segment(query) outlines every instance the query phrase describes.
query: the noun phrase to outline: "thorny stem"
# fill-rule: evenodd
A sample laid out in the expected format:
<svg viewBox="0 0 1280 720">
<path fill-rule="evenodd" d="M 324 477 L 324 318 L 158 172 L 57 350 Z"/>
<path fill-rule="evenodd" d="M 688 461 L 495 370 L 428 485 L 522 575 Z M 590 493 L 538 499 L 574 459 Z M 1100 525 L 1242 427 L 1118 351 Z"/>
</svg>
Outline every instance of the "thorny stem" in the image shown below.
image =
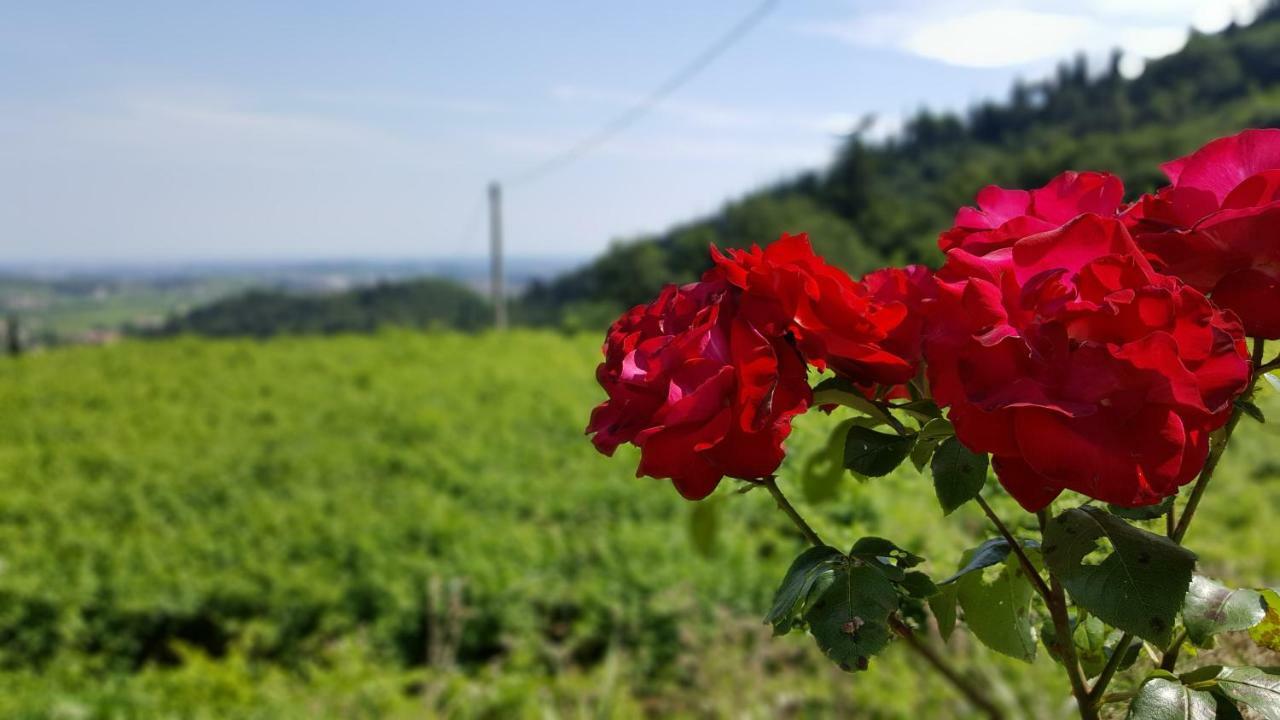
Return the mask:
<svg viewBox="0 0 1280 720">
<path fill-rule="evenodd" d="M 894 615 L 889 619 L 895 633 L 903 638 L 907 647 L 918 654 L 972 703 L 979 708 L 992 720 L 1003 720 L 1003 712 L 984 693 L 948 664 L 946 660 L 930 647 L 915 636 L 911 628 Z M 769 476 L 754 482 L 769 490 L 779 507 L 796 525 L 811 545 L 824 546 L 824 542 L 787 499 L 778 486 L 775 477 Z"/>
<path fill-rule="evenodd" d="M 1233 410 L 1224 430 L 1221 440 L 1211 450 L 1202 472 L 1193 489 L 1186 505 L 1170 538 L 1175 542 L 1181 544 L 1197 508 L 1235 429 L 1243 413 L 1237 405 Z M 1243 397 L 1247 399 L 1252 394 L 1254 385 L 1266 367 L 1262 362 L 1265 344 L 1261 339 L 1255 339 L 1251 359 L 1254 370 L 1248 388 Z"/>
<path fill-rule="evenodd" d="M 905 644 L 924 659 L 932 668 L 942 675 L 974 705 L 993 720 L 1001 720 L 1004 716 L 1003 711 L 981 692 L 976 686 L 950 666 L 942 656 L 930 645 L 916 636 L 912 628 L 895 615 L 890 618 L 890 624 L 895 633 L 904 640 Z"/>
<path fill-rule="evenodd" d="M 1028 578 L 1042 598 L 1049 602 L 1050 590 L 1026 554 L 1022 546 L 1003 522 L 984 499 L 979 495 L 974 499 L 1011 547 Z"/>
<path fill-rule="evenodd" d="M 1049 596 L 1046 600 L 1055 629 L 1056 641 L 1061 659 L 1066 670 L 1082 720 L 1098 720 L 1098 713 L 1087 686 L 1079 662 L 1074 643 L 1073 632 L 1068 614 L 1068 606 L 1064 590 L 1057 576 L 1049 568 L 1050 588 Z M 1043 535 L 1049 519 L 1049 513 L 1047 509 L 1037 513 Z"/>
</svg>

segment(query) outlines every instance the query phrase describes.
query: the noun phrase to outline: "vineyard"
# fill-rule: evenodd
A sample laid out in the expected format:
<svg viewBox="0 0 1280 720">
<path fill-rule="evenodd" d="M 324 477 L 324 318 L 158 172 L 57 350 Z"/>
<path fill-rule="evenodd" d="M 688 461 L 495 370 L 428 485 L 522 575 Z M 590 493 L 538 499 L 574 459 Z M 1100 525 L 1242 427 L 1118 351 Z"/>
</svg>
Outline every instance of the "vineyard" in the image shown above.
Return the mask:
<svg viewBox="0 0 1280 720">
<path fill-rule="evenodd" d="M 686 503 L 666 482 L 630 477 L 635 458 L 614 463 L 596 454 L 582 434 L 587 415 L 601 393 L 588 379 L 598 358 L 598 339 L 534 331 L 473 336 L 399 331 L 368 336 L 252 341 L 171 340 L 56 350 L 0 361 L 0 714 L 19 718 L 320 717 L 826 717 L 838 712 L 873 718 L 967 717 L 968 707 L 950 688 L 912 669 L 916 659 L 892 647 L 867 673 L 851 677 L 831 667 L 802 636 L 771 640 L 762 620 L 773 588 L 804 541 L 762 492 L 740 494 L 728 483 L 703 504 Z M 990 532 L 973 505 L 957 510 L 958 523 L 940 523 L 937 507 L 904 499 L 929 483 L 911 468 L 862 484 L 845 475 L 832 487 L 823 418 L 801 417 L 779 476 L 825 538 L 846 546 L 870 527 L 892 528 L 894 540 L 930 559 L 930 573 L 941 577 Z M 1280 428 L 1245 419 L 1193 537 L 1203 569 L 1232 585 L 1277 585 L 1280 567 L 1271 531 L 1280 521 Z M 1031 669 L 956 637 L 951 650 L 1003 703 L 1029 717 L 1066 717 L 1065 692 L 1042 692 L 1063 682 L 1043 649 Z M 1280 421 L 1280 404 L 1269 387 L 1258 404 Z M 991 504 L 1017 513 L 995 483 L 988 483 Z M 1251 653 L 1228 637 L 1213 654 Z"/>
</svg>

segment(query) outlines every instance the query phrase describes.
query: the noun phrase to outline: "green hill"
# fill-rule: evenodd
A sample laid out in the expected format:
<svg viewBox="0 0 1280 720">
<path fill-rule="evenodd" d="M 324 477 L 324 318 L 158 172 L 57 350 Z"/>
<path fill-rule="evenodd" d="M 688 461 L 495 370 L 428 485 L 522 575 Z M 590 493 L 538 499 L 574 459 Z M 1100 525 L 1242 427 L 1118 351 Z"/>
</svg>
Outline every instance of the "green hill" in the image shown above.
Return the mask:
<svg viewBox="0 0 1280 720">
<path fill-rule="evenodd" d="M 384 327 L 479 329 L 491 320 L 492 314 L 489 304 L 476 293 L 457 283 L 443 279 L 426 278 L 401 282 L 387 282 L 339 293 L 306 295 L 268 290 L 253 290 L 208 304 L 169 319 L 159 328 L 146 331 L 147 336 L 169 336 L 186 333 L 220 337 L 249 336 L 262 338 L 283 334 L 328 334 L 348 332 L 369 332 Z"/>
<path fill-rule="evenodd" d="M 1105 67 L 1092 69 L 1082 57 L 1061 65 L 1052 79 L 1015 84 L 1006 100 L 981 103 L 962 114 L 919 111 L 890 142 L 869 143 L 856 133 L 847 139 L 828 168 L 764 189 L 729 204 L 718 213 L 657 234 L 618 243 L 597 260 L 554 281 L 532 287 L 524 299 L 523 316 L 530 321 L 598 325 L 628 306 L 650 299 L 664 283 L 693 280 L 708 264 L 706 245 L 740 246 L 773 240 L 783 231 L 809 231 L 817 249 L 852 272 L 861 273 L 887 262 L 934 262 L 936 233 L 948 227 L 955 211 L 989 183 L 1023 187 L 1039 185 L 1064 169 L 1098 169 L 1122 174 L 1132 195 L 1150 190 L 1162 181 L 1157 164 L 1195 149 L 1207 140 L 1248 127 L 1280 127 L 1280 3 L 1272 2 L 1249 27 L 1233 26 L 1215 35 L 1194 34 L 1181 51 L 1153 62 L 1134 80 L 1121 76 L 1117 56 Z"/>
</svg>

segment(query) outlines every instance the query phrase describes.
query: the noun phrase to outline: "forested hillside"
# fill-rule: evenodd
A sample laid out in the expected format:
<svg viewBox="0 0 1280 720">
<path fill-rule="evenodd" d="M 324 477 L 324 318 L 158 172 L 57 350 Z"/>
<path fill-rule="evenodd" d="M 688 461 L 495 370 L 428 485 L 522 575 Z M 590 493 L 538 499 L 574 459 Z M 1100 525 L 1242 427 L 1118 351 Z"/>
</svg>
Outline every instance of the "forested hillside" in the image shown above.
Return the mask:
<svg viewBox="0 0 1280 720">
<path fill-rule="evenodd" d="M 1082 57 L 1061 65 L 1052 79 L 1015 84 L 1006 100 L 981 103 L 962 114 L 920 111 L 908 120 L 897 138 L 872 144 L 855 132 L 846 140 L 829 167 L 753 193 L 708 217 L 672 228 L 663 233 L 617 244 L 591 264 L 529 291 L 521 308 L 527 321 L 598 325 L 623 308 L 649 299 L 664 283 L 690 281 L 707 265 L 707 245 L 738 246 L 775 239 L 782 231 L 808 231 L 818 251 L 852 272 L 861 273 L 887 261 L 935 261 L 935 235 L 947 226 L 957 207 L 970 203 L 977 190 L 990 183 L 1021 187 L 1039 185 L 1064 168 L 1107 170 L 1127 177 L 1131 197 L 1160 183 L 1159 162 L 1191 151 L 1209 139 L 1248 127 L 1280 126 L 1280 3 L 1271 2 L 1254 23 L 1212 35 L 1194 34 L 1182 51 L 1148 64 L 1141 76 L 1128 80 L 1120 72 L 1118 55 L 1106 67 L 1093 67 Z"/>
</svg>

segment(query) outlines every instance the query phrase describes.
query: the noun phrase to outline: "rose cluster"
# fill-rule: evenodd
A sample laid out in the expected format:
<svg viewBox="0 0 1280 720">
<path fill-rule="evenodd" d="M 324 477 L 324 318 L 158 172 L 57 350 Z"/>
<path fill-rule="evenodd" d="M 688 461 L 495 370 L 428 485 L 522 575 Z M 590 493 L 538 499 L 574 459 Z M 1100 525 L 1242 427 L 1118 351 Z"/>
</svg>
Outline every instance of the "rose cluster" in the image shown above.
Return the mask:
<svg viewBox="0 0 1280 720">
<path fill-rule="evenodd" d="M 989 453 L 999 481 L 1027 510 L 1040 510 L 1066 489 L 1125 507 L 1155 504 L 1198 476 L 1208 456 L 1210 434 L 1225 424 L 1252 377 L 1245 337 L 1280 339 L 1280 129 L 1225 137 L 1163 167 L 1172 184 L 1126 205 L 1121 179 L 1099 172 L 1065 172 L 1034 191 L 986 187 L 938 239 L 945 260 L 936 273 L 919 266 L 879 270 L 857 281 L 814 254 L 804 235 L 788 235 L 762 249 L 712 251 L 713 266 L 697 283 L 666 287 L 655 302 L 629 310 L 609 330 L 597 376 L 609 398 L 593 412 L 588 432 L 607 455 L 628 441 L 641 448 L 638 474 L 670 479 L 688 499 L 704 498 L 724 476 L 753 480 L 771 475 L 781 463 L 792 419 L 813 404 L 808 370 L 830 371 L 887 408 L 909 383 L 916 395 L 927 392 L 947 413 L 959 441 L 975 452 Z"/>
<path fill-rule="evenodd" d="M 723 476 L 754 480 L 770 475 L 783 460 L 782 442 L 790 432 L 791 419 L 812 403 L 806 364 L 828 367 L 863 386 L 904 383 L 916 374 L 921 357 L 921 324 L 913 296 L 928 274 L 921 268 L 889 272 L 860 283 L 815 255 L 805 235 L 784 236 L 764 250 L 713 252 L 715 264 L 698 282 L 665 288 L 655 302 L 631 309 L 610 327 L 596 376 L 610 398 L 594 410 L 588 429 L 598 450 L 610 455 L 621 443 L 632 442 L 642 451 L 637 474 L 671 479 L 683 496 L 697 500 L 713 491 Z"/>
</svg>

